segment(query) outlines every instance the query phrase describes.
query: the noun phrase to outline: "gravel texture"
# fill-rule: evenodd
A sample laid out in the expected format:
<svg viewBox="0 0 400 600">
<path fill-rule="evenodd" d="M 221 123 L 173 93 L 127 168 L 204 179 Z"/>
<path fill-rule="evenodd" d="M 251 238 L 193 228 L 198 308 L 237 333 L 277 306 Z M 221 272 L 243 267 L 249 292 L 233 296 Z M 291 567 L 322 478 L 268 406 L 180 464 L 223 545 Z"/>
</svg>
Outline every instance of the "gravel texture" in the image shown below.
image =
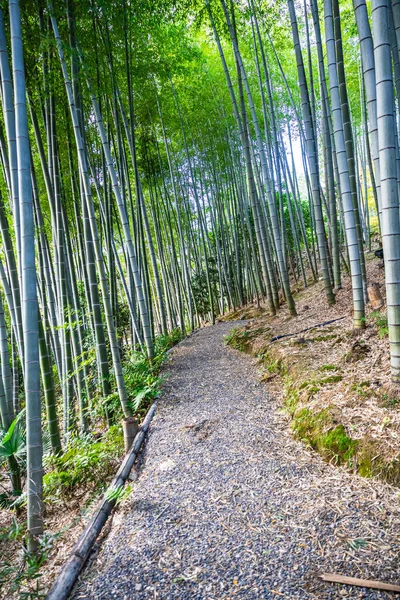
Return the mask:
<svg viewBox="0 0 400 600">
<path fill-rule="evenodd" d="M 398 570 L 400 515 L 398 491 L 382 483 L 363 479 L 326 463 L 292 438 L 287 419 L 259 379 L 257 361 L 226 347 L 223 340 L 232 327 L 232 322 L 205 328 L 178 345 L 165 369 L 168 375 L 140 464 L 131 496 L 117 512 L 108 534 L 97 549 L 75 588 L 73 599 L 201 599 L 208 600 L 241 598 L 250 600 L 263 598 L 312 599 L 360 598 L 393 598 L 395 594 L 324 583 L 317 577 L 318 573 L 329 572 L 395 583 Z"/>
</svg>

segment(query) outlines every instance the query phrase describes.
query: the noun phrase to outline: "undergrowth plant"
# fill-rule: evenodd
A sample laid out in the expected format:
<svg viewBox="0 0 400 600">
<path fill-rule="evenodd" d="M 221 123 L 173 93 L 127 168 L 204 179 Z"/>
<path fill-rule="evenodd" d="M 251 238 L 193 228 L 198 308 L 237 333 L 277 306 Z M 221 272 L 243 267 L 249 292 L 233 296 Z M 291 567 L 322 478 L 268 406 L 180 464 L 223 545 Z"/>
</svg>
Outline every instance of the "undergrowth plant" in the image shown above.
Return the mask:
<svg viewBox="0 0 400 600">
<path fill-rule="evenodd" d="M 118 460 L 122 453 L 124 446 L 122 428 L 118 425 L 114 425 L 96 439 L 96 435 L 90 434 L 71 438 L 62 456 L 58 457 L 48 456 L 45 461 L 46 473 L 43 478 L 44 492 L 45 501 L 49 504 L 65 503 L 68 498 L 75 494 L 78 487 L 80 495 L 89 489 L 94 493 L 99 491 L 105 484 L 108 478 L 114 473 Z"/>
<path fill-rule="evenodd" d="M 380 339 L 381 339 L 387 336 L 389 331 L 388 326 L 388 321 L 387 316 L 379 311 L 372 311 L 369 316 L 372 319 L 378 330 L 378 335 Z"/>
<path fill-rule="evenodd" d="M 20 523 L 14 518 L 10 526 L 1 528 L 0 531 L 0 543 L 3 547 L 12 544 L 9 548 L 9 552 L 3 554 L 0 566 L 0 593 L 5 592 L 4 598 L 11 597 L 12 594 L 20 600 L 31 600 L 45 597 L 43 586 L 40 581 L 42 576 L 42 568 L 45 564 L 55 544 L 61 533 L 53 534 L 45 534 L 39 539 L 37 553 L 28 552 L 23 542 L 26 535 L 26 523 Z"/>
</svg>

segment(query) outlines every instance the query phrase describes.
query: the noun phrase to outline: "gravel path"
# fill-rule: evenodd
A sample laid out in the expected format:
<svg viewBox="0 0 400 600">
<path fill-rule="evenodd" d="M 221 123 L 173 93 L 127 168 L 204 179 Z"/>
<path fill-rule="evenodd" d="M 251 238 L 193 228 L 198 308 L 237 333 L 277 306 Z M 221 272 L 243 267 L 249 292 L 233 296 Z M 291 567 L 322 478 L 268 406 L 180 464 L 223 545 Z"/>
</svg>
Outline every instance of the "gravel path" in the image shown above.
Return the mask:
<svg viewBox="0 0 400 600">
<path fill-rule="evenodd" d="M 285 598 L 289 599 L 394 598 L 393 594 L 324 583 L 315 576 L 322 571 L 395 582 L 398 567 L 400 507 L 398 491 L 378 482 L 366 480 L 329 465 L 292 438 L 285 417 L 259 380 L 256 360 L 224 346 L 223 338 L 233 326 L 230 322 L 202 330 L 179 345 L 166 369 L 168 375 L 131 496 L 116 514 L 110 532 L 87 567 L 73 595 L 74 599 L 118 599 L 122 600 L 167 599 L 236 599 Z"/>
</svg>

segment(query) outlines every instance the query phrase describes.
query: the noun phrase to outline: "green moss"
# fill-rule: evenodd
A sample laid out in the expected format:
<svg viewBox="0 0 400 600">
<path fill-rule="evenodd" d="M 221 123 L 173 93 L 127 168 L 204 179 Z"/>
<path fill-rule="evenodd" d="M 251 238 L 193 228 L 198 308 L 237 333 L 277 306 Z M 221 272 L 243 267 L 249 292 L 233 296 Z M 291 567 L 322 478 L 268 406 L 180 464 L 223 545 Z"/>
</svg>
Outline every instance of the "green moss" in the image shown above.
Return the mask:
<svg viewBox="0 0 400 600">
<path fill-rule="evenodd" d="M 367 439 L 361 440 L 357 460 L 357 470 L 360 475 L 367 478 L 371 478 L 377 476 L 393 484 L 394 474 L 393 461 L 386 464 L 380 454 L 380 451 L 375 441 Z M 397 480 L 399 477 L 399 471 L 397 474 Z"/>
<path fill-rule="evenodd" d="M 302 390 L 301 399 L 310 398 L 326 385 L 333 385 L 343 380 L 340 365 L 326 364 L 319 367 L 317 371 L 310 371 L 308 360 L 302 360 L 301 354 L 295 356 L 294 360 L 280 354 L 273 344 L 267 344 L 260 352 L 258 356 L 267 372 L 279 375 L 283 384 L 285 409 L 292 416 L 292 428 L 294 436 L 319 453 L 325 460 L 338 465 L 345 465 L 365 477 L 377 477 L 393 485 L 400 487 L 400 456 L 389 462 L 381 455 L 381 450 L 375 442 L 366 438 L 357 440 L 348 435 L 344 426 L 335 420 L 333 406 L 315 413 L 308 407 L 299 408 L 300 394 Z M 265 328 L 249 330 L 242 328 L 234 328 L 225 339 L 226 343 L 232 347 L 245 352 L 251 351 L 251 343 L 253 339 L 267 333 Z M 363 358 L 369 349 L 362 339 L 358 344 L 344 355 L 342 359 L 346 362 L 355 362 Z M 313 341 L 317 342 L 331 340 L 336 344 L 354 336 L 350 331 L 340 336 L 325 331 L 317 334 Z M 369 380 L 352 383 L 351 389 L 361 397 L 367 397 L 374 393 Z M 393 408 L 400 404 L 400 398 L 390 397 L 386 394 L 381 394 L 382 405 Z M 379 321 L 378 326 L 384 327 L 386 323 Z M 60 482 L 66 486 L 69 482 Z M 63 478 L 62 471 L 59 478 Z"/>
<path fill-rule="evenodd" d="M 315 341 L 318 342 L 331 340 L 337 338 L 337 335 L 335 334 L 329 334 L 325 335 L 321 335 L 311 338 L 311 341 Z"/>
<path fill-rule="evenodd" d="M 263 365 L 268 372 L 272 373 L 276 373 L 282 376 L 287 375 L 287 368 L 283 361 L 281 357 L 273 354 L 266 349 L 264 349 L 260 352 L 259 357 L 262 361 Z"/>
<path fill-rule="evenodd" d="M 302 408 L 295 412 L 292 424 L 292 428 L 295 435 L 304 441 L 311 443 L 317 428 L 320 429 L 325 423 L 329 413 L 327 409 L 318 413 L 314 413 L 308 408 Z"/>
<path fill-rule="evenodd" d="M 242 328 L 233 328 L 225 337 L 225 343 L 235 349 L 243 352 L 247 352 L 250 348 L 250 344 L 251 340 L 260 336 L 270 329 L 261 328 L 249 330 Z"/>
<path fill-rule="evenodd" d="M 336 383 L 342 380 L 342 375 L 336 374 L 338 375 L 331 375 L 320 379 L 307 381 L 303 381 L 299 386 L 299 390 L 307 390 L 308 398 L 310 398 L 315 394 L 325 385 Z"/>
<path fill-rule="evenodd" d="M 225 344 L 226 344 L 235 349 L 241 351 L 246 351 L 248 347 L 249 341 L 249 332 L 246 330 L 238 328 L 233 328 L 225 337 Z"/>
<path fill-rule="evenodd" d="M 342 425 L 333 426 L 332 419 L 329 408 L 323 410 L 317 413 L 313 413 L 309 408 L 304 408 L 295 412 L 293 417 L 292 428 L 295 436 L 305 442 L 315 450 L 319 452 L 325 460 L 333 461 L 337 464 L 349 464 L 356 451 L 359 442 L 349 437 Z"/>
<path fill-rule="evenodd" d="M 299 399 L 299 395 L 298 391 L 296 387 L 288 377 L 285 383 L 285 407 L 289 414 L 293 415 L 297 408 Z"/>
<path fill-rule="evenodd" d="M 359 474 L 364 477 L 369 478 L 373 477 L 374 473 L 374 466 L 372 462 L 372 455 L 364 449 L 362 449 L 357 458 L 357 469 Z"/>
<path fill-rule="evenodd" d="M 375 441 L 367 438 L 360 441 L 357 457 L 357 471 L 361 476 L 369 478 L 376 477 L 387 482 L 393 486 L 400 487 L 400 455 L 390 461 L 385 460 L 381 453 L 380 449 Z"/>
<path fill-rule="evenodd" d="M 323 378 L 320 381 L 319 379 L 319 384 L 325 385 L 326 384 L 336 383 L 341 381 L 343 377 L 342 376 L 342 375 L 337 374 L 339 375 L 333 375 Z"/>
<path fill-rule="evenodd" d="M 354 455 L 358 445 L 358 441 L 347 436 L 345 429 L 343 425 L 339 425 L 334 429 L 329 431 L 321 437 L 322 449 L 334 458 L 337 464 L 349 463 L 350 460 Z"/>
</svg>

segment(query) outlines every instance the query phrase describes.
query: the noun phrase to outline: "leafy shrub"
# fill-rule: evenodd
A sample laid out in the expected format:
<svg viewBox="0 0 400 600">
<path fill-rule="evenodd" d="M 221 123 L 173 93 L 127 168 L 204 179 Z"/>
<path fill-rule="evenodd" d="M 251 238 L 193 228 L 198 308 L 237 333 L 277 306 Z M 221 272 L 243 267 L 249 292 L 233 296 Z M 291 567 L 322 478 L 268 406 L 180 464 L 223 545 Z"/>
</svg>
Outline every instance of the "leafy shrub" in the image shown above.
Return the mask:
<svg viewBox="0 0 400 600">
<path fill-rule="evenodd" d="M 123 452 L 123 434 L 120 426 L 113 426 L 97 441 L 90 435 L 71 439 L 66 450 L 61 457 L 48 457 L 47 466 L 53 467 L 44 475 L 43 482 L 45 500 L 51 503 L 57 503 L 69 495 L 76 486 L 81 486 L 85 488 L 92 487 L 99 488 L 109 476 L 115 472 L 115 464 Z"/>
<path fill-rule="evenodd" d="M 182 339 L 182 333 L 179 328 L 166 335 L 159 335 L 155 340 L 153 361 L 149 360 L 144 350 L 133 348 L 125 354 L 123 366 L 123 374 L 129 397 L 129 403 L 134 414 L 140 417 L 145 414 L 149 406 L 159 393 L 162 380 L 159 376 L 159 371 L 167 356 L 167 351 Z M 109 421 L 111 416 L 111 423 L 118 423 L 123 417 L 118 391 L 114 391 L 106 397 L 99 395 L 92 399 L 90 411 L 92 419 L 98 418 Z"/>
<path fill-rule="evenodd" d="M 152 362 L 148 359 L 146 354 L 142 351 L 132 351 L 123 368 L 124 376 L 127 388 L 130 393 L 130 403 L 133 411 L 136 415 L 141 416 L 145 414 L 149 406 L 159 393 L 162 380 L 159 376 L 160 368 L 165 361 L 167 356 L 167 351 L 182 339 L 182 333 L 180 329 L 175 329 L 170 334 L 157 336 L 155 341 L 154 356 Z"/>
</svg>

